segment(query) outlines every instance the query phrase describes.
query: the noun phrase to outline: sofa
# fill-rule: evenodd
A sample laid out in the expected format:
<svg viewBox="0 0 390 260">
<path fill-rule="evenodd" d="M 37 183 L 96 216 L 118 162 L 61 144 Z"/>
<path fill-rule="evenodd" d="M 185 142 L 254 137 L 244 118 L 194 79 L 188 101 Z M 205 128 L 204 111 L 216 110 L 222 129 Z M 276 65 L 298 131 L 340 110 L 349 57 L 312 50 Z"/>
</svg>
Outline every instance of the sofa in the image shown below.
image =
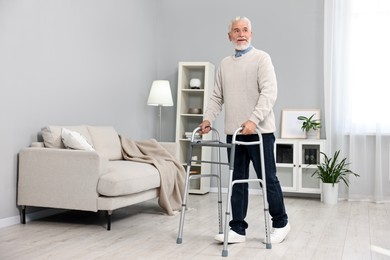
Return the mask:
<svg viewBox="0 0 390 260">
<path fill-rule="evenodd" d="M 30 147 L 24 148 L 19 152 L 18 171 L 18 192 L 17 203 L 21 209 L 21 222 L 26 224 L 26 210 L 27 206 L 89 211 L 106 211 L 107 219 L 107 230 L 111 230 L 111 216 L 114 210 L 159 197 L 162 183 L 161 174 L 155 164 L 148 162 L 144 162 L 144 155 L 135 161 L 124 159 L 123 144 L 121 137 L 112 126 L 98 126 L 80 125 L 78 126 L 48 126 L 41 129 L 42 140 L 32 143 Z M 182 166 L 178 166 L 176 159 L 176 143 L 158 142 L 154 140 L 160 146 L 154 149 L 169 158 L 165 161 L 173 161 L 177 170 L 175 187 L 177 195 L 182 192 L 184 170 Z M 172 210 L 178 210 L 182 199 L 177 197 L 170 209 L 166 210 L 168 215 L 172 215 Z M 148 159 L 154 159 L 152 154 Z"/>
</svg>

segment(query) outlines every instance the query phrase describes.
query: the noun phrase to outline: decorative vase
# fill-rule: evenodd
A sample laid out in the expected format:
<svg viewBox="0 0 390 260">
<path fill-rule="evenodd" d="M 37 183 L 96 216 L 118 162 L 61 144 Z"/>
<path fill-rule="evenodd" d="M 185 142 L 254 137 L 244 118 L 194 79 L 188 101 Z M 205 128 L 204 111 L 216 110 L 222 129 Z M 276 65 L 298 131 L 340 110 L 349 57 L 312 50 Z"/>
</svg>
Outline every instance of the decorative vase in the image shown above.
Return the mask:
<svg viewBox="0 0 390 260">
<path fill-rule="evenodd" d="M 201 85 L 201 80 L 197 78 L 193 78 L 191 79 L 189 84 L 191 89 L 200 89 Z"/>
<path fill-rule="evenodd" d="M 318 134 L 318 130 L 316 130 L 310 129 L 310 130 L 306 132 L 306 138 L 309 139 L 319 139 Z"/>
<path fill-rule="evenodd" d="M 338 189 L 339 183 L 333 183 L 335 184 L 329 183 L 322 183 L 322 192 L 321 201 L 325 204 L 332 205 L 337 204 L 338 198 Z"/>
</svg>

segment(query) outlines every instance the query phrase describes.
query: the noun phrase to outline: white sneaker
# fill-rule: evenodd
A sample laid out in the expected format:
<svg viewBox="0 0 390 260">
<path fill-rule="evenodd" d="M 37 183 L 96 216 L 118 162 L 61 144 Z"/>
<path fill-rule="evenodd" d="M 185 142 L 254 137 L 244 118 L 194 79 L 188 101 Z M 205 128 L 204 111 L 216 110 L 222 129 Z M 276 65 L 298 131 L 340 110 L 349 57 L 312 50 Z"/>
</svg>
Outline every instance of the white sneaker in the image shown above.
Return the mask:
<svg viewBox="0 0 390 260">
<path fill-rule="evenodd" d="M 287 225 L 285 227 L 281 228 L 274 228 L 273 232 L 271 232 L 270 236 L 271 244 L 277 244 L 281 243 L 285 239 L 289 232 L 291 228 L 288 222 Z M 263 243 L 266 243 L 266 240 L 264 239 Z"/>
<path fill-rule="evenodd" d="M 245 235 L 241 235 L 232 230 L 229 230 L 228 237 L 228 243 L 240 243 L 245 242 L 246 238 L 246 236 Z M 224 241 L 224 234 L 218 234 L 213 238 L 216 240 L 223 243 Z"/>
</svg>

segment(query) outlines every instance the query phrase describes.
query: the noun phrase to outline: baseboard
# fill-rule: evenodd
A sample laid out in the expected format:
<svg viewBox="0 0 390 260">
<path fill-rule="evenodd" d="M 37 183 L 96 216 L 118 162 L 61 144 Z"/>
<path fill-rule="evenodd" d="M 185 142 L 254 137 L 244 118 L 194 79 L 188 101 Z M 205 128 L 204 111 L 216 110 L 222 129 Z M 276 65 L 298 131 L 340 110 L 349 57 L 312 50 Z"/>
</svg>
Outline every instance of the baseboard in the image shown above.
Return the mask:
<svg viewBox="0 0 390 260">
<path fill-rule="evenodd" d="M 32 213 L 26 214 L 26 222 L 54 215 L 62 213 L 66 211 L 68 211 L 64 209 L 43 209 L 45 210 L 40 210 Z M 10 226 L 21 223 L 21 218 L 19 214 L 18 216 L 16 216 L 0 219 L 0 228 L 2 228 Z"/>
</svg>

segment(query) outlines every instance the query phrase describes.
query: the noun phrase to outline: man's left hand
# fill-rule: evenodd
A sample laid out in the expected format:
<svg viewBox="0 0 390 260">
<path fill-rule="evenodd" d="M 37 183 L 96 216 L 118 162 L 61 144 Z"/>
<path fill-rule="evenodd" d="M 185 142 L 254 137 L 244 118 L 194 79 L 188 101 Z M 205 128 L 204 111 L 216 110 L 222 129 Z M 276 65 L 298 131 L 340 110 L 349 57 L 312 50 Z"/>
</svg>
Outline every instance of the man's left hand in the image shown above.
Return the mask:
<svg viewBox="0 0 390 260">
<path fill-rule="evenodd" d="M 253 122 L 249 120 L 247 121 L 241 125 L 243 128 L 241 132 L 243 135 L 247 135 L 254 134 L 256 131 L 256 124 Z"/>
</svg>

